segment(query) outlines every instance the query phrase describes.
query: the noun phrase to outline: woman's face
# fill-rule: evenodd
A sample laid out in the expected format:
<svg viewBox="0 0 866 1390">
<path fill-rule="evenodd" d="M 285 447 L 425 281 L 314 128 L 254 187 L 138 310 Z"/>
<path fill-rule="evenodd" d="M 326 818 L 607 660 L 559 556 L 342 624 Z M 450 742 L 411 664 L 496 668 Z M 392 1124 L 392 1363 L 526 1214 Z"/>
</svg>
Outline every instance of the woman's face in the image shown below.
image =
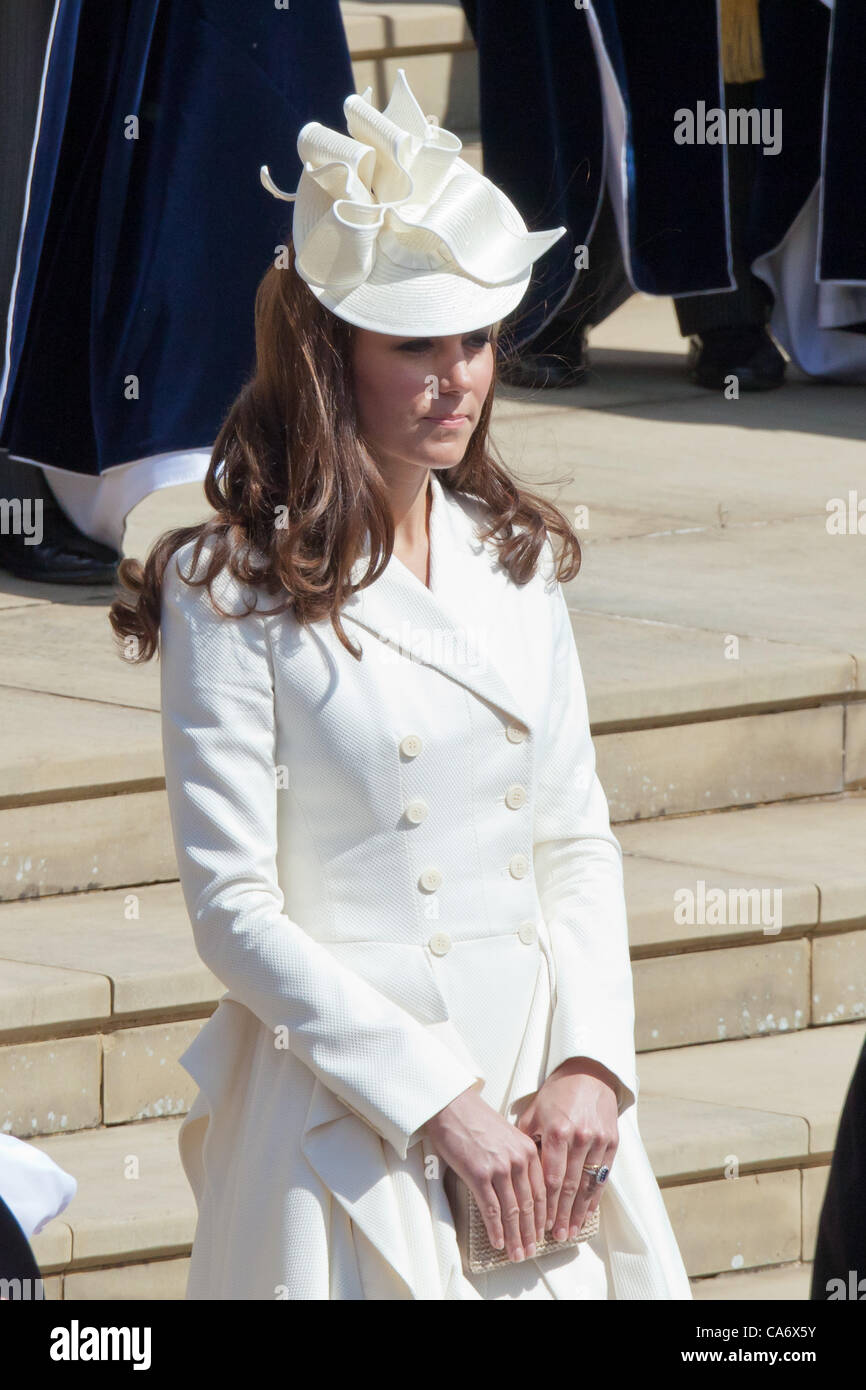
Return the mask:
<svg viewBox="0 0 866 1390">
<path fill-rule="evenodd" d="M 461 462 L 491 386 L 494 362 L 490 328 L 465 334 L 427 338 L 396 337 L 358 328 L 354 331 L 353 364 L 357 410 L 362 438 L 377 463 L 386 467 L 407 463 L 426 468 L 446 468 Z"/>
</svg>

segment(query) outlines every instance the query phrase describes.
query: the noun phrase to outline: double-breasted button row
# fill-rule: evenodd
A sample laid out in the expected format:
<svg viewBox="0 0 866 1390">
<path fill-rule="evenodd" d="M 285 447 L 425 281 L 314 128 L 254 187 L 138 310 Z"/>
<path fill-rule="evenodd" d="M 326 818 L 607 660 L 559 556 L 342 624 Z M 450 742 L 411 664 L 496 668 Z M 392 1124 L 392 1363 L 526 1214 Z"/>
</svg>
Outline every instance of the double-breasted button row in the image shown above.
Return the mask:
<svg viewBox="0 0 866 1390">
<path fill-rule="evenodd" d="M 405 807 L 405 813 L 409 821 L 415 824 L 419 824 L 425 819 L 429 812 L 429 805 L 421 798 L 415 798 Z M 419 735 L 410 733 L 403 737 L 399 746 L 402 753 L 407 757 L 414 758 L 419 754 L 423 746 L 423 741 Z"/>
<path fill-rule="evenodd" d="M 429 938 L 428 947 L 434 955 L 441 957 L 450 951 L 453 943 L 449 935 L 442 931 L 437 931 Z M 527 945 L 531 945 L 537 940 L 537 930 L 533 921 L 528 920 L 521 923 L 517 930 L 517 934 L 521 942 Z"/>
<path fill-rule="evenodd" d="M 528 857 L 522 853 L 518 853 L 513 856 L 509 862 L 509 873 L 516 879 L 522 879 L 528 873 L 530 865 Z"/>
</svg>

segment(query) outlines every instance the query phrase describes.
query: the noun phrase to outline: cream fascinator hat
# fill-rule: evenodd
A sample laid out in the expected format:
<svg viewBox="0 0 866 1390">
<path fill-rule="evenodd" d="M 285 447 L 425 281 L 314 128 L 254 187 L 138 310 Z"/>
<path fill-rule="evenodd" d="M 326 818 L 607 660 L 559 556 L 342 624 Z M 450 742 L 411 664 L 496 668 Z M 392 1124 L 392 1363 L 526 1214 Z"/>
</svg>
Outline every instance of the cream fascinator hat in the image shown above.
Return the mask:
<svg viewBox="0 0 866 1390">
<path fill-rule="evenodd" d="M 528 287 L 533 262 L 555 243 L 567 228 L 530 233 L 513 204 L 496 186 L 459 157 L 463 142 L 424 115 L 400 68 L 388 105 L 381 113 L 370 101 L 371 89 L 344 102 L 348 136 L 313 121 L 300 130 L 296 147 L 304 166 L 296 193 L 285 193 L 273 183 L 267 165 L 261 168 L 261 182 L 275 197 L 295 202 L 292 231 L 298 272 L 322 304 L 348 323 L 382 333 L 420 337 L 464 333 L 497 322 L 517 306 Z"/>
</svg>

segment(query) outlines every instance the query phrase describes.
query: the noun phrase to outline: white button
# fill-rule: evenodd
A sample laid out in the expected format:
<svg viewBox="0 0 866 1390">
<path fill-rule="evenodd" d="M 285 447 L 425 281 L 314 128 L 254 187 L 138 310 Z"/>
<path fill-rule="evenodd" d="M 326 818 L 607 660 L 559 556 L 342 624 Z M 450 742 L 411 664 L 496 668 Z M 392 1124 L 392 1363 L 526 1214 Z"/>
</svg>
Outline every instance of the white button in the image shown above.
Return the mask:
<svg viewBox="0 0 866 1390">
<path fill-rule="evenodd" d="M 419 880 L 422 887 L 429 891 L 434 891 L 441 885 L 442 879 L 441 871 L 434 867 L 430 867 L 422 872 Z"/>
<path fill-rule="evenodd" d="M 443 932 L 436 932 L 430 938 L 428 944 L 431 951 L 438 956 L 444 956 L 451 948 L 451 941 L 449 936 Z"/>
<path fill-rule="evenodd" d="M 526 736 L 526 731 L 520 726 L 513 723 L 509 723 L 506 729 L 506 735 L 509 741 L 515 743 L 519 743 L 525 740 Z"/>
<path fill-rule="evenodd" d="M 525 876 L 529 867 L 529 862 L 526 856 L 522 854 L 518 854 L 513 856 L 509 864 L 509 870 L 512 876 L 516 878 L 521 878 Z"/>
<path fill-rule="evenodd" d="M 420 736 L 413 734 L 409 734 L 402 739 L 400 745 L 400 751 L 407 757 L 416 757 L 420 752 L 423 746 Z"/>
<path fill-rule="evenodd" d="M 522 943 L 529 945 L 533 943 L 536 939 L 537 934 L 535 924 L 531 921 L 524 921 L 518 929 L 518 935 Z"/>
<path fill-rule="evenodd" d="M 527 794 L 525 787 L 520 784 L 513 784 L 506 793 L 505 800 L 508 807 L 514 809 L 518 808 L 524 804 Z"/>
<path fill-rule="evenodd" d="M 424 820 L 429 810 L 428 804 L 421 799 L 416 799 L 409 803 L 406 808 L 406 814 L 408 819 L 414 823 L 419 823 Z"/>
</svg>

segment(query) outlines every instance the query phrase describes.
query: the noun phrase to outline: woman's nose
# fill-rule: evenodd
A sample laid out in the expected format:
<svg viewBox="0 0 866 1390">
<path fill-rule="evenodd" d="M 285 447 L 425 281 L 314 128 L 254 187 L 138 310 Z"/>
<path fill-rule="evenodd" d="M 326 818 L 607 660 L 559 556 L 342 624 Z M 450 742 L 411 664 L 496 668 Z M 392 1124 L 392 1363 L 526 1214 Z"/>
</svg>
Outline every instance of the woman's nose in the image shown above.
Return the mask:
<svg viewBox="0 0 866 1390">
<path fill-rule="evenodd" d="M 465 359 L 461 357 L 451 362 L 440 377 L 440 391 L 467 391 L 471 385 L 471 378 L 468 365 Z"/>
</svg>

